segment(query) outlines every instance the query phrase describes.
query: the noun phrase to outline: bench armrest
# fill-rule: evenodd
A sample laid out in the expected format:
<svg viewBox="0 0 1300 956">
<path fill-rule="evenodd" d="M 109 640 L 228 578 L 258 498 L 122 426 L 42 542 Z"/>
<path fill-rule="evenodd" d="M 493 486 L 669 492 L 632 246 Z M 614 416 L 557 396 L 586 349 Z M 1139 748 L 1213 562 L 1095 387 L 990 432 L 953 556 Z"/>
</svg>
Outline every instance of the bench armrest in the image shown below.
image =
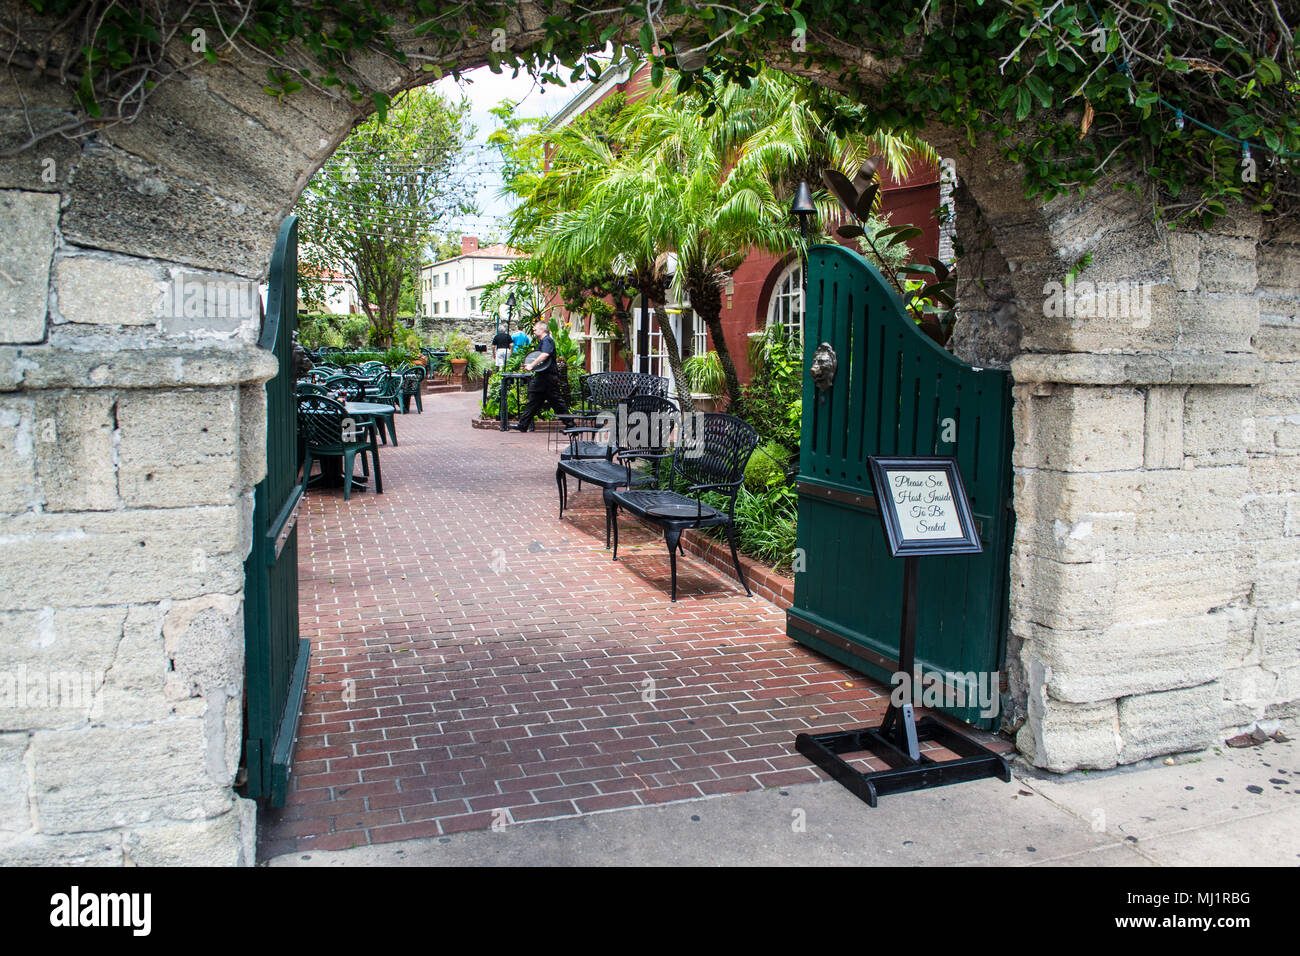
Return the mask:
<svg viewBox="0 0 1300 956">
<path fill-rule="evenodd" d="M 631 461 L 641 459 L 655 461 L 655 481 L 657 486 L 659 480 L 658 473 L 658 461 L 672 457 L 672 453 L 657 453 L 639 449 L 621 449 L 614 452 L 614 457 L 620 460 L 625 465 L 628 485 L 632 486 Z"/>
<path fill-rule="evenodd" d="M 685 491 L 689 492 L 708 490 L 721 490 L 734 489 L 738 488 L 741 482 L 738 481 L 734 482 L 690 485 Z"/>
<path fill-rule="evenodd" d="M 615 452 L 615 457 L 631 460 L 636 459 L 648 459 L 659 460 L 672 457 L 672 453 L 652 453 L 647 451 L 636 449 L 625 449 Z"/>
</svg>

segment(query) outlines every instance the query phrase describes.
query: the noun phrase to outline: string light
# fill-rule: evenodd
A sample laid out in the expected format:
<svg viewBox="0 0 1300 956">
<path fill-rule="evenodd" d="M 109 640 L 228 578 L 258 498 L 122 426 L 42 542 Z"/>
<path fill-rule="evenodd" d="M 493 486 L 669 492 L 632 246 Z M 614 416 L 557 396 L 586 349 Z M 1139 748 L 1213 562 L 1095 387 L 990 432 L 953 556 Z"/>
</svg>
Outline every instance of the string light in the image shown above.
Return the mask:
<svg viewBox="0 0 1300 956">
<path fill-rule="evenodd" d="M 1254 161 L 1250 155 L 1250 144 L 1242 138 L 1234 136 L 1184 113 L 1182 109 L 1157 95 L 1156 102 L 1165 108 L 1174 112 L 1176 128 L 1180 131 L 1184 129 L 1186 121 L 1190 121 L 1206 131 L 1243 147 L 1243 169 L 1253 169 Z M 1107 55 L 1107 59 L 1116 64 L 1117 71 L 1133 82 L 1136 81 L 1126 60 L 1121 60 L 1112 53 Z M 1289 158 L 1300 158 L 1300 154 L 1257 144 L 1258 147 L 1277 156 L 1284 163 Z M 1089 1 L 1088 8 L 1100 30 L 1106 29 Z M 1131 103 L 1135 99 L 1130 89 L 1129 94 Z"/>
</svg>

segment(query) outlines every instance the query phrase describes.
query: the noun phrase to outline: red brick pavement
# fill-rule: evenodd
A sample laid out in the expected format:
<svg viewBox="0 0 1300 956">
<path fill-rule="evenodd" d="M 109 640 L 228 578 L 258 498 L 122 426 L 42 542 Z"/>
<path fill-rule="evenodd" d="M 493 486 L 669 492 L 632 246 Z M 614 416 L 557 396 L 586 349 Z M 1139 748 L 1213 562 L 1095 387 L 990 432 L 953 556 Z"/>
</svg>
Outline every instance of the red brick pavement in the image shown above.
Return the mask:
<svg viewBox="0 0 1300 956">
<path fill-rule="evenodd" d="M 797 732 L 877 721 L 887 702 L 883 688 L 786 638 L 782 611 L 696 559 L 679 558 L 679 601 L 668 601 L 668 561 L 662 538 L 624 518 L 618 563 L 605 548 L 599 491 L 570 492 L 574 509 L 557 521 L 554 461 L 543 436 L 471 429 L 474 393 L 426 396 L 424 414 L 397 416 L 399 447 L 382 449 L 385 494 L 312 492 L 299 525 L 301 633 L 312 642 L 311 668 L 287 807 L 262 815 L 261 855 L 301 850 L 344 848 L 633 806 L 676 801 L 826 779 L 792 748 Z"/>
</svg>

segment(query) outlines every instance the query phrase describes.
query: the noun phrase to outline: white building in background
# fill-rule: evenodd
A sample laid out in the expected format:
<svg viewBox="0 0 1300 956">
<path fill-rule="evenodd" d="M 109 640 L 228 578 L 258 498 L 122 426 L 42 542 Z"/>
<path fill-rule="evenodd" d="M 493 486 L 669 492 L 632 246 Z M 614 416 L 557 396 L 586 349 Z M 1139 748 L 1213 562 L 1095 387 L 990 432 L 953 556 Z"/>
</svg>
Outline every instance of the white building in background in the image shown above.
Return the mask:
<svg viewBox="0 0 1300 956">
<path fill-rule="evenodd" d="M 480 247 L 478 237 L 462 236 L 460 255 L 423 266 L 421 270 L 420 291 L 423 315 L 438 318 L 448 317 L 468 320 L 488 326 L 493 318 L 482 307 L 483 290 L 490 284 L 497 281 L 506 264 L 525 255 L 501 243 Z M 498 312 L 503 322 L 506 312 L 503 306 Z"/>
<path fill-rule="evenodd" d="M 332 271 L 314 274 L 304 269 L 305 281 L 310 282 L 313 294 L 317 299 L 316 304 L 323 305 L 323 311 L 333 315 L 344 315 L 359 314 L 363 311 L 358 293 L 350 278 L 343 273 Z"/>
</svg>

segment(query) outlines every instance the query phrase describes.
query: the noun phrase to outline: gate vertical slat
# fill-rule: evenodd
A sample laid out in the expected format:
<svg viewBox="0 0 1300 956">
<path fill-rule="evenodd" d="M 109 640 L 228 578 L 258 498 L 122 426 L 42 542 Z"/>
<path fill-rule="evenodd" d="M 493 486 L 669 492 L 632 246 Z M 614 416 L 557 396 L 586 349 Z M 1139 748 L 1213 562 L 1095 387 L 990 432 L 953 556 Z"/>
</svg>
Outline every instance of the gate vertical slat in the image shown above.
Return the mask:
<svg viewBox="0 0 1300 956">
<path fill-rule="evenodd" d="M 305 685 L 308 648 L 299 635 L 297 575 L 297 510 L 302 492 L 298 478 L 296 408 L 292 345 L 297 316 L 297 219 L 289 216 L 280 229 L 272 259 L 268 283 L 268 302 L 259 345 L 277 356 L 278 373 L 266 383 L 266 476 L 255 489 L 252 546 L 245 564 L 245 665 L 246 693 L 244 762 L 248 772 L 248 796 L 283 805 L 299 706 Z"/>
<path fill-rule="evenodd" d="M 1010 390 L 1007 372 L 974 369 L 955 359 L 919 332 L 881 276 L 857 254 L 838 246 L 819 246 L 810 253 L 809 309 L 805 321 L 805 371 L 819 343 L 830 342 L 842 364 L 831 388 L 823 393 L 804 375 L 798 546 L 803 549 L 806 570 L 796 576 L 795 599 L 787 617 L 790 636 L 882 680 L 894 672 L 900 623 L 901 562 L 889 559 L 866 468 L 868 454 L 953 454 L 963 472 L 986 550 L 981 555 L 923 560 L 916 656 L 921 671 L 951 674 L 999 672 L 1005 631 L 1010 530 Z M 944 708 L 962 719 L 990 728 L 995 722 L 972 705 Z M 943 418 L 954 418 L 955 441 L 943 441 Z"/>
</svg>

